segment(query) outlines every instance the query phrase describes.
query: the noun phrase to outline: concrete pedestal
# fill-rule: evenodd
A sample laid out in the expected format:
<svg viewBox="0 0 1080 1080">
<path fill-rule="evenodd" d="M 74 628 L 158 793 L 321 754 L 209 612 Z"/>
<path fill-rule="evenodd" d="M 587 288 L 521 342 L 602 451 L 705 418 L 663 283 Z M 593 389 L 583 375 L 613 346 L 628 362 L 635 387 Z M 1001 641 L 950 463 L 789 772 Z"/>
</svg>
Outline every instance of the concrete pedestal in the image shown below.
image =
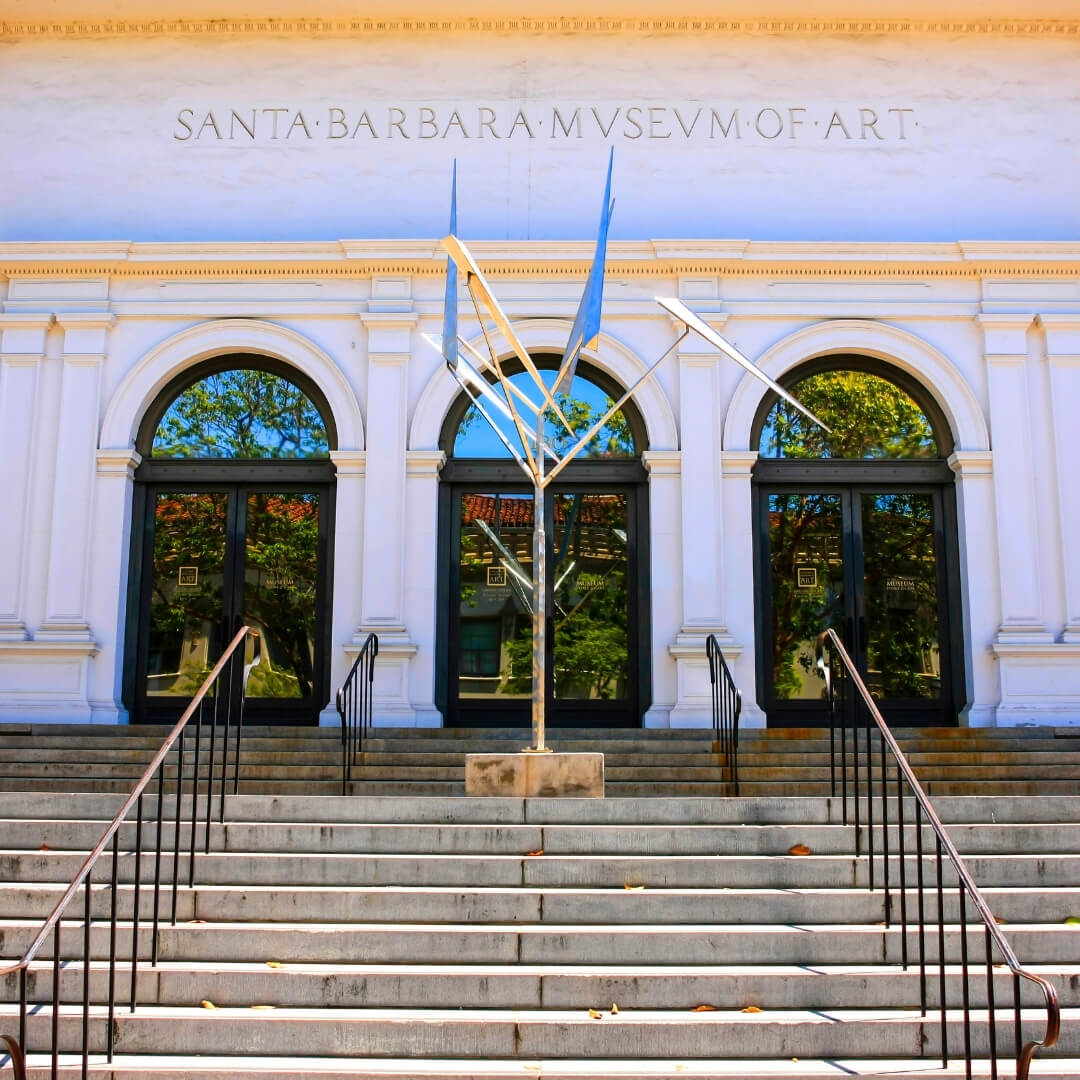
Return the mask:
<svg viewBox="0 0 1080 1080">
<path fill-rule="evenodd" d="M 552 753 L 540 754 L 520 753 L 483 753 L 466 755 L 465 782 L 467 796 L 604 798 L 604 755 L 600 753 Z"/>
</svg>

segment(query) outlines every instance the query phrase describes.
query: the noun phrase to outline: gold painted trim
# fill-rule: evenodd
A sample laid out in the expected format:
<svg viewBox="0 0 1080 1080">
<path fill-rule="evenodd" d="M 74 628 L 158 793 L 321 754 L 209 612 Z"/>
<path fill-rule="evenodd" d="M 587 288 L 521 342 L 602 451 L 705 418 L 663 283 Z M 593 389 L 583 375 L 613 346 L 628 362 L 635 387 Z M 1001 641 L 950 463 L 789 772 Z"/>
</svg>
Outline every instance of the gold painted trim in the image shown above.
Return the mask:
<svg viewBox="0 0 1080 1080">
<path fill-rule="evenodd" d="M 697 275 L 747 278 L 778 277 L 803 280 L 901 279 L 905 280 L 1006 278 L 1012 280 L 1080 280 L 1080 266 L 1074 261 L 1004 261 L 940 263 L 879 262 L 875 263 L 797 262 L 758 259 L 751 262 L 702 258 L 607 263 L 605 277 L 611 280 Z M 259 263 L 233 262 L 197 263 L 73 263 L 37 261 L 29 262 L 0 260 L 0 279 L 77 279 L 111 277 L 122 279 L 209 280 L 361 279 L 390 275 L 441 279 L 445 272 L 445 260 L 355 260 L 345 265 L 339 262 Z M 479 260 L 484 275 L 499 279 L 578 279 L 588 274 L 588 261 L 506 262 Z"/>
<path fill-rule="evenodd" d="M 460 33 L 512 33 L 535 34 L 557 33 L 784 34 L 809 35 L 923 34 L 1072 37 L 1080 36 L 1080 20 L 1001 19 L 931 20 L 884 19 L 720 18 L 684 17 L 631 18 L 562 16 L 435 19 L 310 19 L 135 20 L 63 21 L 27 20 L 0 22 L 0 38 L 44 38 L 102 36 L 297 35 L 301 36 Z"/>
</svg>

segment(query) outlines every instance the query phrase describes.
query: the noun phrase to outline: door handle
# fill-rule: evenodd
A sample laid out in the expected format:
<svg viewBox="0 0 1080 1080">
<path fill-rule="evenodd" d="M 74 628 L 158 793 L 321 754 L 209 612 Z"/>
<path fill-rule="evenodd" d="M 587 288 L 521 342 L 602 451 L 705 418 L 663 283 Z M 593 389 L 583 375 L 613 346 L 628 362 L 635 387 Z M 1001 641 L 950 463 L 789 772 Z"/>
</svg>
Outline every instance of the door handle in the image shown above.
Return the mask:
<svg viewBox="0 0 1080 1080">
<path fill-rule="evenodd" d="M 861 652 L 865 652 L 868 644 L 868 630 L 866 616 L 862 614 L 859 618 L 859 648 Z"/>
</svg>

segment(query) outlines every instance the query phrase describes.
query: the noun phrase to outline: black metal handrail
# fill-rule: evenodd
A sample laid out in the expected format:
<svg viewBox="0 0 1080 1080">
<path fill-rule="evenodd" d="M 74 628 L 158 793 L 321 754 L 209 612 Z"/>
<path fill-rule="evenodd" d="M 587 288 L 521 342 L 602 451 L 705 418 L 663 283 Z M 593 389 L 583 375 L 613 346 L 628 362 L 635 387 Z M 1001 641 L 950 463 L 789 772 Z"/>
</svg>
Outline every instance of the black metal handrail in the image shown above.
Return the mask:
<svg viewBox="0 0 1080 1080">
<path fill-rule="evenodd" d="M 736 685 L 724 657 L 718 640 L 714 634 L 709 634 L 706 640 L 706 654 L 708 659 L 711 688 L 712 718 L 714 743 L 725 756 L 726 768 L 735 795 L 739 795 L 738 758 L 739 721 L 741 710 L 741 694 Z"/>
<path fill-rule="evenodd" d="M 0 978 L 19 973 L 19 1035 L 0 1035 L 8 1048 L 16 1080 L 27 1080 L 28 970 L 43 946 L 52 936 L 52 976 L 46 1004 L 51 1004 L 51 1031 L 48 1047 L 53 1080 L 58 1077 L 61 950 L 61 922 L 81 887 L 85 895 L 82 919 L 81 1076 L 88 1077 L 90 1045 L 90 989 L 93 870 L 106 849 L 111 847 L 110 910 L 108 920 L 109 938 L 106 1046 L 108 1062 L 113 1061 L 118 951 L 119 830 L 135 807 L 135 825 L 130 971 L 130 1012 L 135 1012 L 139 950 L 140 896 L 144 855 L 153 859 L 151 965 L 157 966 L 163 870 L 171 873 L 171 925 L 176 925 L 181 861 L 187 861 L 187 888 L 194 888 L 199 829 L 204 829 L 204 852 L 209 853 L 215 786 L 218 791 L 218 823 L 224 823 L 229 735 L 236 711 L 233 793 L 237 792 L 240 740 L 247 683 L 252 669 L 261 660 L 261 645 L 257 634 L 253 659 L 246 664 L 244 644 L 250 632 L 246 625 L 239 629 L 145 770 L 19 961 L 0 969 Z M 183 809 L 186 728 L 196 718 L 191 774 L 190 819 Z M 165 821 L 166 762 L 175 745 L 177 754 L 171 820 Z M 156 793 L 151 810 L 154 839 L 144 847 L 144 798 L 156 779 Z M 202 730 L 210 694 L 210 729 L 206 774 L 203 780 Z M 220 764 L 216 754 L 219 714 L 223 724 Z M 181 851 L 181 833 L 186 826 L 189 833 Z M 166 856 L 167 834 L 171 830 L 171 853 Z M 40 980 L 35 981 L 35 998 L 41 998 Z M 199 797 L 202 782 L 205 786 L 205 801 Z"/>
<path fill-rule="evenodd" d="M 856 856 L 860 856 L 865 806 L 869 889 L 875 890 L 875 860 L 880 856 L 886 925 L 892 925 L 890 829 L 890 799 L 895 808 L 902 964 L 906 971 L 909 965 L 909 913 L 905 789 L 913 802 L 916 882 L 914 919 L 917 942 L 921 1010 L 924 1017 L 928 1011 L 926 930 L 928 893 L 933 896 L 929 925 L 936 923 L 938 942 L 938 1001 L 940 1017 L 940 1045 L 943 1067 L 948 1063 L 945 925 L 945 893 L 955 887 L 958 896 L 964 1055 L 968 1080 L 972 1077 L 971 970 L 981 962 L 970 955 L 967 907 L 969 901 L 983 927 L 982 963 L 985 967 L 988 1043 L 992 1080 L 998 1077 L 999 1045 L 999 1019 L 994 996 L 994 964 L 1005 963 L 1012 974 L 1012 1027 L 1017 1080 L 1027 1080 L 1031 1059 L 1037 1050 L 1055 1045 L 1060 1032 L 1060 1011 L 1055 987 L 1047 980 L 1023 969 L 980 891 L 836 632 L 830 628 L 817 639 L 817 665 L 825 684 L 831 731 L 831 785 L 835 797 L 837 780 L 836 738 L 839 731 L 839 770 L 844 824 L 849 824 L 849 802 L 855 827 Z M 1039 987 L 1047 1013 L 1044 1038 L 1023 1043 L 1021 1017 L 1021 979 Z M 934 832 L 934 856 L 924 853 L 923 834 L 927 825 Z M 948 860 L 957 881 L 947 886 L 943 876 L 943 855 Z M 933 858 L 933 882 L 926 882 L 925 861 Z M 878 765 L 875 769 L 872 735 L 876 726 Z M 875 823 L 875 771 L 880 813 Z M 888 757 L 895 766 L 894 779 L 889 778 Z M 849 795 L 849 730 L 851 734 L 850 800 Z"/>
<path fill-rule="evenodd" d="M 341 723 L 341 730 L 343 761 L 342 778 L 342 795 L 348 794 L 348 786 L 352 777 L 352 767 L 355 755 L 362 751 L 364 737 L 372 725 L 373 686 L 375 663 L 379 648 L 377 635 L 371 632 L 364 641 L 345 681 L 336 696 L 336 704 Z"/>
</svg>

